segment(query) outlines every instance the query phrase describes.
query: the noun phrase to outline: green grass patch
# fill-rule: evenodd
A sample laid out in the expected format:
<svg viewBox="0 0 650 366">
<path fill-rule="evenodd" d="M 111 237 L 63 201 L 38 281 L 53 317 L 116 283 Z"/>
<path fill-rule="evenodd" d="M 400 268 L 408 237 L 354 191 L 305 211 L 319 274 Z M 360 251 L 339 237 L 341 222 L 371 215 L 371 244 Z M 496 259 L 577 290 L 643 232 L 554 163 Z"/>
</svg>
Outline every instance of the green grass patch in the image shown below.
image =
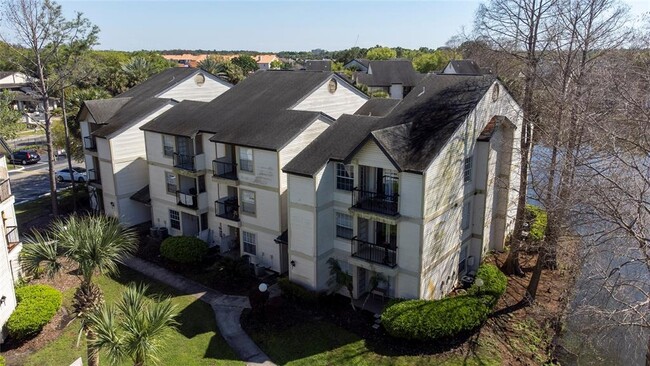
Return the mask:
<svg viewBox="0 0 650 366">
<path fill-rule="evenodd" d="M 27 223 L 40 217 L 47 216 L 51 213 L 51 197 L 48 195 L 34 200 L 16 205 L 15 206 L 16 219 L 19 226 Z M 72 189 L 66 189 L 58 192 L 59 211 L 63 213 L 72 210 L 73 203 L 72 198 Z M 76 197 L 79 209 L 88 205 L 88 194 L 85 186 L 79 186 L 76 195 Z"/>
<path fill-rule="evenodd" d="M 154 296 L 170 296 L 174 304 L 178 307 L 180 314 L 177 320 L 181 323 L 176 330 L 169 330 L 168 346 L 164 348 L 160 356 L 161 365 L 242 365 L 232 350 L 218 332 L 212 308 L 208 305 L 188 295 L 181 295 L 173 289 L 154 281 L 127 268 L 121 268 L 121 274 L 114 279 L 102 276 L 98 278 L 97 282 L 104 292 L 105 300 L 112 303 L 118 300 L 126 285 L 130 282 L 143 282 L 149 285 L 148 294 Z M 80 325 L 78 321 L 75 321 L 67 327 L 61 336 L 34 354 L 27 358 L 25 365 L 68 365 L 80 356 L 87 365 L 85 341 L 83 337 L 78 347 L 76 343 Z M 64 292 L 63 306 L 71 304 L 74 290 Z M 100 354 L 100 364 L 110 364 L 105 355 Z M 124 365 L 133 364 L 125 361 Z"/>
<path fill-rule="evenodd" d="M 479 343 L 476 350 L 464 354 L 454 351 L 439 354 L 403 355 L 386 354 L 386 347 L 378 346 L 370 346 L 365 340 L 354 334 L 327 321 L 310 321 L 297 324 L 285 329 L 275 329 L 268 327 L 250 334 L 253 339 L 268 356 L 279 365 L 304 366 L 333 365 L 377 366 L 388 365 L 402 366 L 411 365 L 434 365 L 455 366 L 501 365 L 501 360 L 492 347 Z"/>
</svg>

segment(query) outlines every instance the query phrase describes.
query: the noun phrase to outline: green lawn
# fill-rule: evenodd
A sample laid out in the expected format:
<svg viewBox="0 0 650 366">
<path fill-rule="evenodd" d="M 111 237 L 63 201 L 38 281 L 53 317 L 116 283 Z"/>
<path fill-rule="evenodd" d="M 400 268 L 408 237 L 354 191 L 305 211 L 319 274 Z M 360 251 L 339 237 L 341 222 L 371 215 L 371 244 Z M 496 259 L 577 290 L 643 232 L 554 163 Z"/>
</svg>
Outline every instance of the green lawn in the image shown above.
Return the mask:
<svg viewBox="0 0 650 366">
<path fill-rule="evenodd" d="M 32 201 L 26 202 L 15 206 L 16 219 L 19 226 L 27 223 L 42 216 L 48 216 L 51 212 L 51 197 L 50 195 L 38 198 Z M 58 192 L 59 211 L 62 212 L 71 211 L 72 207 L 72 189 L 65 189 Z M 77 202 L 79 207 L 82 207 L 82 204 L 87 204 L 88 200 L 88 196 L 87 192 L 77 191 Z"/>
<path fill-rule="evenodd" d="M 113 302 L 119 298 L 124 287 L 129 282 L 144 282 L 149 284 L 149 293 L 153 295 L 171 296 L 173 303 L 177 305 L 180 312 L 178 320 L 181 325 L 175 330 L 169 332 L 168 347 L 164 348 L 160 358 L 160 365 L 242 365 L 232 350 L 225 342 L 218 332 L 211 307 L 191 296 L 178 294 L 173 289 L 153 281 L 129 269 L 122 268 L 120 276 L 115 279 L 100 276 L 97 281 L 103 290 L 106 302 Z M 81 356 L 86 364 L 85 353 L 85 342 L 81 342 L 80 347 L 76 346 L 79 324 L 76 320 L 64 332 L 60 337 L 27 359 L 25 365 L 68 365 Z M 64 306 L 70 306 L 74 290 L 69 290 L 64 295 Z M 106 365 L 110 363 L 101 355 L 101 364 Z"/>
<path fill-rule="evenodd" d="M 468 354 L 457 353 L 433 355 L 389 355 L 381 349 L 374 350 L 361 338 L 329 322 L 323 321 L 312 321 L 298 324 L 280 331 L 267 329 L 250 335 L 273 361 L 281 365 L 353 365 L 357 366 L 366 365 L 370 366 L 381 365 L 440 365 L 449 366 L 500 365 L 501 361 L 489 345 L 479 345 L 477 350 Z"/>
</svg>

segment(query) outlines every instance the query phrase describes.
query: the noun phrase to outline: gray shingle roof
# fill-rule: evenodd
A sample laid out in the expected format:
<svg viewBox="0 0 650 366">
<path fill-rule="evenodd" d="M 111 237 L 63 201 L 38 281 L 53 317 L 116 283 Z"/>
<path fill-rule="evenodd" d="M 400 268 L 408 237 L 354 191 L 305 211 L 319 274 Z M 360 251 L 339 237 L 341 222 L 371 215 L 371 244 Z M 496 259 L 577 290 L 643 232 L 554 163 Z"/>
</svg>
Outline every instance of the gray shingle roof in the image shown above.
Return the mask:
<svg viewBox="0 0 650 366">
<path fill-rule="evenodd" d="M 343 161 L 351 158 L 355 151 L 365 141 L 369 139 L 376 141 L 398 167 L 399 171 L 423 172 L 474 108 L 496 79 L 492 76 L 428 75 L 420 84 L 385 117 L 373 117 L 344 115 L 283 168 L 285 172 L 308 176 L 312 176 L 329 160 Z"/>
<path fill-rule="evenodd" d="M 172 101 L 170 99 L 156 98 L 146 98 L 142 99 L 138 98 L 136 99 L 132 99 L 125 104 L 106 121 L 104 126 L 101 127 L 92 133 L 94 136 L 108 138 L 128 127 Z"/>
<path fill-rule="evenodd" d="M 227 143 L 273 150 L 279 149 L 322 114 L 318 112 L 288 110 L 303 98 L 335 75 L 330 72 L 284 71 L 264 71 L 255 73 L 197 111 L 194 117 L 206 125 L 200 130 L 214 131 L 215 135 L 211 140 L 217 142 Z"/>
<path fill-rule="evenodd" d="M 212 101 L 202 105 L 183 102 L 168 112 L 143 126 L 141 129 L 161 133 L 189 136 L 199 131 L 214 133 L 210 141 L 253 147 L 270 150 L 278 150 L 319 117 L 330 119 L 319 112 L 289 110 L 314 90 L 335 76 L 330 72 L 286 71 L 272 70 L 270 71 L 258 71 Z M 176 110 L 182 106 L 183 110 Z"/>
<path fill-rule="evenodd" d="M 456 74 L 465 75 L 480 75 L 484 74 L 484 73 L 475 61 L 468 59 L 463 60 L 451 60 L 448 65 L 452 66 Z M 447 69 L 447 67 L 444 68 Z"/>
<path fill-rule="evenodd" d="M 331 71 L 331 67 L 332 61 L 330 60 L 306 60 L 304 66 L 305 70 L 312 71 Z"/>
<path fill-rule="evenodd" d="M 195 113 L 203 106 L 207 104 L 207 102 L 192 101 L 186 100 L 181 102 L 168 111 L 142 126 L 141 129 L 143 130 L 173 135 L 193 137 L 200 131 L 209 132 L 204 129 L 210 126 L 200 119 L 195 118 Z"/>
<path fill-rule="evenodd" d="M 138 202 L 146 204 L 150 204 L 151 202 L 149 185 L 147 185 L 132 195 L 130 198 L 131 199 Z"/>
<path fill-rule="evenodd" d="M 355 115 L 374 116 L 385 116 L 390 112 L 399 104 L 400 100 L 396 99 L 382 98 L 374 98 L 369 100 L 363 105 L 354 113 Z"/>
<path fill-rule="evenodd" d="M 282 168 L 284 172 L 307 176 L 313 176 L 324 165 L 330 160 L 339 161 L 345 160 L 348 155 L 354 151 L 357 147 L 380 122 L 381 118 L 365 116 L 344 114 L 338 119 L 326 130 L 286 165 Z"/>
<path fill-rule="evenodd" d="M 385 87 L 394 84 L 401 84 L 405 86 L 414 86 L 423 78 L 423 74 L 416 72 L 410 60 L 383 60 L 379 61 L 369 61 L 369 71 L 373 74 L 357 73 L 357 81 L 361 84 L 373 87 Z"/>
<path fill-rule="evenodd" d="M 104 124 L 122 107 L 132 98 L 117 98 L 109 99 L 91 100 L 85 101 L 83 103 L 97 124 Z"/>
<path fill-rule="evenodd" d="M 173 67 L 164 70 L 152 76 L 143 82 L 135 86 L 123 93 L 117 96 L 118 97 L 151 98 L 159 94 L 198 71 L 200 70 L 196 68 Z"/>
</svg>

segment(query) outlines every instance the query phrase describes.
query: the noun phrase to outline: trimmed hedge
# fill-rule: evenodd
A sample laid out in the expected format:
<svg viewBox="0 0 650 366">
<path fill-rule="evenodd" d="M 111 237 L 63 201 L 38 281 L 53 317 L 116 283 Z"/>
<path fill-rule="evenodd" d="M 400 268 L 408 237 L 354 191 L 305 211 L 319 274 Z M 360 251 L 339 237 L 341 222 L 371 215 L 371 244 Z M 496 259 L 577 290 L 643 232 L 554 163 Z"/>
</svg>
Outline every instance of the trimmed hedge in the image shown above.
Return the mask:
<svg viewBox="0 0 650 366">
<path fill-rule="evenodd" d="M 319 299 L 319 293 L 314 291 L 309 290 L 298 284 L 290 281 L 288 277 L 278 278 L 277 282 L 282 292 L 282 295 L 287 299 L 308 304 L 312 304 L 316 303 Z"/>
<path fill-rule="evenodd" d="M 62 294 L 57 290 L 49 286 L 43 285 L 29 285 L 16 289 L 17 306 L 7 322 L 7 328 L 9 336 L 17 340 L 22 340 L 34 335 L 41 331 L 44 326 L 52 319 L 60 307 L 62 302 Z"/>
<path fill-rule="evenodd" d="M 160 252 L 162 256 L 172 261 L 184 264 L 200 262 L 208 252 L 208 245 L 203 241 L 195 237 L 183 236 L 179 236 L 177 237 L 169 237 L 163 241 L 160 247 Z"/>
<path fill-rule="evenodd" d="M 425 300 L 408 300 L 391 302 L 382 313 L 381 320 L 382 324 L 390 335 L 394 337 L 415 340 L 429 341 L 453 337 L 473 330 L 480 326 L 487 318 L 498 300 L 505 292 L 507 284 L 507 278 L 497 267 L 491 264 L 483 264 L 479 268 L 476 276 L 484 282 L 480 288 L 475 284 L 471 287 L 466 295 L 451 297 L 433 301 Z"/>
<path fill-rule="evenodd" d="M 547 225 L 547 214 L 545 210 L 537 206 L 526 204 L 526 210 L 527 216 L 531 218 L 531 222 L 529 238 L 533 241 L 539 241 L 544 239 L 546 229 Z"/>
</svg>

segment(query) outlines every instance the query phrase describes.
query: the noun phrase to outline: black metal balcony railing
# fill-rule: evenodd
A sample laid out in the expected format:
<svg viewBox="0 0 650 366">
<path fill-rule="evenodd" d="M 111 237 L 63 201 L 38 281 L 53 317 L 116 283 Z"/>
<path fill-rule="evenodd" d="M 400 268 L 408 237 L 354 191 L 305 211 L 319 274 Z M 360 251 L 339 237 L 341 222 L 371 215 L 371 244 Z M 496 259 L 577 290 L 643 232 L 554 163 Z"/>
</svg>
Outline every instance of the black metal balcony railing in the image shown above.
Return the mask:
<svg viewBox="0 0 650 366">
<path fill-rule="evenodd" d="M 91 136 L 85 136 L 83 142 L 84 144 L 84 148 L 88 150 L 96 150 L 95 138 Z"/>
<path fill-rule="evenodd" d="M 227 158 L 219 158 L 212 161 L 213 169 L 213 176 L 233 180 L 238 180 L 237 173 L 237 164 L 231 161 Z"/>
<path fill-rule="evenodd" d="M 8 248 L 8 251 L 11 252 L 20 242 L 20 240 L 18 232 L 17 227 L 13 226 L 9 226 L 5 228 L 6 232 L 6 240 Z"/>
<path fill-rule="evenodd" d="M 228 198 L 215 201 L 215 210 L 216 216 L 224 218 L 235 221 L 239 221 L 239 210 L 238 201 L 236 197 L 228 197 Z"/>
<path fill-rule="evenodd" d="M 10 182 L 9 178 L 5 178 L 0 184 L 0 202 L 4 202 L 7 199 L 12 195 L 9 181 Z"/>
<path fill-rule="evenodd" d="M 351 250 L 352 256 L 358 258 L 371 262 L 388 266 L 392 268 L 397 265 L 396 258 L 397 246 L 388 243 L 384 244 L 377 244 L 368 242 L 355 237 L 351 239 Z"/>
<path fill-rule="evenodd" d="M 196 166 L 195 161 L 195 155 L 185 155 L 177 153 L 173 153 L 173 163 L 174 167 L 190 171 L 195 171 Z"/>
<path fill-rule="evenodd" d="M 87 172 L 89 182 L 96 183 L 100 183 L 101 181 L 99 172 L 94 169 L 88 169 Z"/>
<path fill-rule="evenodd" d="M 398 199 L 398 194 L 385 194 L 369 191 L 365 191 L 355 188 L 352 197 L 352 205 L 353 207 L 367 211 L 375 212 L 392 216 L 396 216 L 399 212 Z"/>
<path fill-rule="evenodd" d="M 176 191 L 177 204 L 180 206 L 188 207 L 189 208 L 196 209 L 198 206 L 198 194 L 184 193 L 180 191 Z"/>
</svg>

